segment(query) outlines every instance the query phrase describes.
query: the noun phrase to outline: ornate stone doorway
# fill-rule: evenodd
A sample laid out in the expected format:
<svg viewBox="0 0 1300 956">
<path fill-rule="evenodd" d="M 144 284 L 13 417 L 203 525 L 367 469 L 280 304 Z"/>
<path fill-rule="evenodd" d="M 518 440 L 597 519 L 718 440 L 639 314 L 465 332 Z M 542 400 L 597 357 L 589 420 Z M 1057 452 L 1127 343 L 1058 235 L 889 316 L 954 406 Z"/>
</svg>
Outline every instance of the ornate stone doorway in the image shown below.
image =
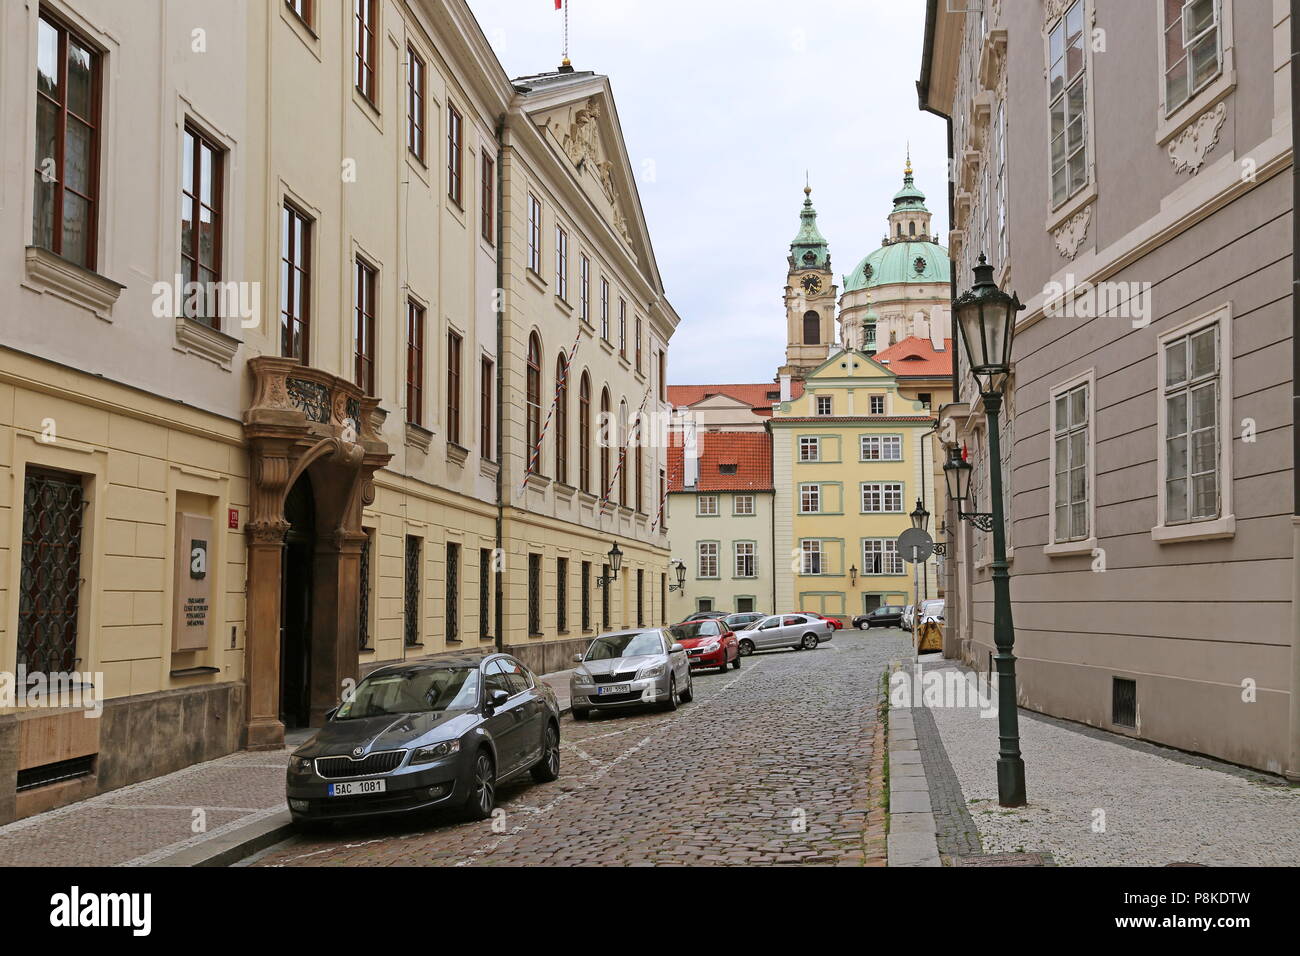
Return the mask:
<svg viewBox="0 0 1300 956">
<path fill-rule="evenodd" d="M 243 419 L 250 450 L 250 517 L 248 521 L 246 663 L 248 749 L 277 749 L 283 745 L 285 719 L 318 727 L 344 690 L 344 681 L 358 677 L 361 511 L 374 498 L 373 473 L 391 458 L 379 432 L 384 416 L 375 397 L 366 396 L 353 383 L 284 358 L 261 356 L 248 361 L 253 378 L 253 400 Z M 295 620 L 302 631 L 298 645 L 282 644 L 282 625 Z M 310 540 L 289 531 L 298 524 L 312 526 Z M 295 523 L 286 518 L 286 499 L 293 490 Z M 293 608 L 283 604 L 296 586 Z M 294 668 L 293 676 L 282 673 L 286 665 Z M 283 699 L 291 691 L 296 700 Z"/>
</svg>

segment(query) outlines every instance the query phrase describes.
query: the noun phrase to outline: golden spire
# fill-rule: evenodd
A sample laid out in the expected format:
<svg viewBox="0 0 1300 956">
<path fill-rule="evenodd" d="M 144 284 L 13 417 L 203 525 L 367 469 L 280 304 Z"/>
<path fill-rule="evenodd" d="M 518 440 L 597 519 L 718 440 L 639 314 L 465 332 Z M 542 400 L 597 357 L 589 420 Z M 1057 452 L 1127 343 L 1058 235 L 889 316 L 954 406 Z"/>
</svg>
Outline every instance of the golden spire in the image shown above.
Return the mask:
<svg viewBox="0 0 1300 956">
<path fill-rule="evenodd" d="M 810 196 L 811 191 L 809 174 L 807 170 L 806 171 L 805 177 L 806 181 L 804 191 L 806 196 Z"/>
<path fill-rule="evenodd" d="M 910 140 L 907 145 L 907 149 L 905 169 L 905 176 L 911 176 L 913 171 L 910 161 Z"/>
</svg>

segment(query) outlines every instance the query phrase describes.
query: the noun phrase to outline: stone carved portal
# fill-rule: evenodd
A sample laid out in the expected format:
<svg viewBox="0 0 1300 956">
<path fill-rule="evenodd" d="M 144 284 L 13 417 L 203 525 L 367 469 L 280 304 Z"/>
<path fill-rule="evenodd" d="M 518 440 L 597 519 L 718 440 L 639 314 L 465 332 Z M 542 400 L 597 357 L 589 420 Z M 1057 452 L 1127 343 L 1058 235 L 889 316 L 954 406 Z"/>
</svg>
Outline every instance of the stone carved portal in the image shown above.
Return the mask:
<svg viewBox="0 0 1300 956">
<path fill-rule="evenodd" d="M 315 532 L 311 572 L 309 724 L 318 727 L 344 690 L 344 681 L 358 676 L 361 521 L 362 508 L 374 500 L 373 474 L 392 458 L 380 434 L 384 415 L 375 399 L 350 382 L 286 358 L 263 356 L 248 361 L 253 378 L 253 399 L 243 418 L 250 451 L 250 514 L 247 524 L 247 620 L 245 677 L 247 684 L 247 747 L 251 750 L 278 749 L 284 742 L 280 695 L 282 690 L 280 633 L 285 539 L 290 527 L 284 512 L 286 496 L 300 478 L 308 476 L 312 492 Z"/>
</svg>

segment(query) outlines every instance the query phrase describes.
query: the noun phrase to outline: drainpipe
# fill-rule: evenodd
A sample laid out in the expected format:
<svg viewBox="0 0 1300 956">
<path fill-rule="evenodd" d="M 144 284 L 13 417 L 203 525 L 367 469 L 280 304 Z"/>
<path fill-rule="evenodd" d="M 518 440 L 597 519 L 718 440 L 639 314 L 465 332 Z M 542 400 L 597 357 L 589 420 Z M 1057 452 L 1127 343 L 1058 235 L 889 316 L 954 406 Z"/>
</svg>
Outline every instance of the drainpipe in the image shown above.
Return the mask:
<svg viewBox="0 0 1300 956">
<path fill-rule="evenodd" d="M 504 235 L 503 189 L 505 148 L 504 143 L 508 114 L 504 111 L 499 117 L 496 128 L 497 151 L 496 172 L 496 292 L 493 296 L 496 300 L 496 395 L 495 448 L 498 467 L 496 479 L 497 510 L 495 531 L 496 549 L 492 563 L 494 570 L 500 557 L 504 572 L 504 510 L 505 464 L 503 457 L 504 446 L 502 437 L 504 370 L 503 354 L 505 309 L 504 300 L 504 252 L 502 246 Z M 499 571 L 493 577 L 495 648 L 499 652 L 504 650 L 503 587 Z"/>
<path fill-rule="evenodd" d="M 1292 441 L 1293 447 L 1293 476 L 1292 563 L 1293 591 L 1291 615 L 1292 659 L 1289 708 L 1289 753 L 1286 777 L 1293 781 L 1300 781 L 1300 439 L 1297 435 L 1295 423 L 1300 412 L 1300 310 L 1297 306 L 1296 292 L 1300 287 L 1300 261 L 1296 258 L 1300 247 L 1300 224 L 1295 215 L 1298 190 L 1297 168 L 1293 151 L 1292 166 L 1292 337 L 1293 359 L 1292 375 L 1293 409 Z M 1293 134 L 1300 122 L 1300 75 L 1297 71 L 1296 51 L 1300 49 L 1300 11 L 1293 0 L 1290 13 L 1290 39 L 1291 123 Z"/>
</svg>

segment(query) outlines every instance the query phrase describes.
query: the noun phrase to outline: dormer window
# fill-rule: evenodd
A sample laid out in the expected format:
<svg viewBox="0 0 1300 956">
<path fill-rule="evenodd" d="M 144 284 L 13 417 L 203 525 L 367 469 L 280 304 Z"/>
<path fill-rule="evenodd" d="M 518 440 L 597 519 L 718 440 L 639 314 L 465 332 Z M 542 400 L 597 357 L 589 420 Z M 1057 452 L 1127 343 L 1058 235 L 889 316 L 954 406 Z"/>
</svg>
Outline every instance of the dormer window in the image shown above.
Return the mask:
<svg viewBox="0 0 1300 956">
<path fill-rule="evenodd" d="M 736 475 L 738 466 L 734 463 L 725 463 L 723 464 L 719 464 L 719 473 L 723 475 Z"/>
</svg>

